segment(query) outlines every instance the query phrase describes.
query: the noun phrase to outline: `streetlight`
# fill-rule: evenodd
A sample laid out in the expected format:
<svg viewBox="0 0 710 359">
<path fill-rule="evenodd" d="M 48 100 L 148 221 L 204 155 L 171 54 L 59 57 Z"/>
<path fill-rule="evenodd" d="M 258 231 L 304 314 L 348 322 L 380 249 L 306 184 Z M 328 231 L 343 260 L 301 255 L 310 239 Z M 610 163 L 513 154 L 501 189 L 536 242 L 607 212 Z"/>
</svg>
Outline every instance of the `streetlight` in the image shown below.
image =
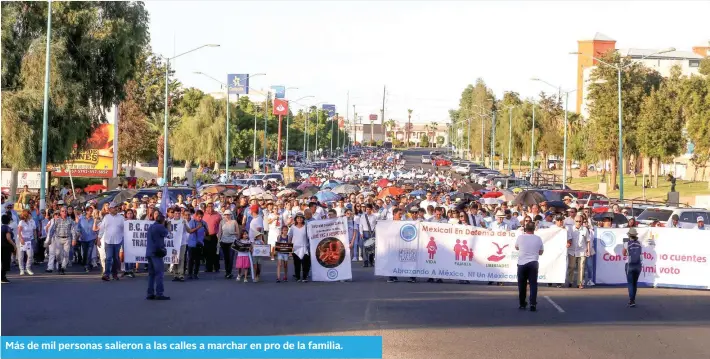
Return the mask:
<svg viewBox="0 0 710 359">
<path fill-rule="evenodd" d="M 513 105 L 507 107 L 509 114 L 509 135 L 508 162 L 508 166 L 509 174 L 512 173 L 512 120 L 512 110 L 516 107 Z"/>
<path fill-rule="evenodd" d="M 219 44 L 206 44 L 193 49 L 174 56 L 169 58 L 161 55 L 166 61 L 165 68 L 165 97 L 164 110 L 165 114 L 164 121 L 164 145 L 163 158 L 164 156 L 163 171 L 164 171 L 163 176 L 164 181 L 167 185 L 168 151 L 168 98 L 169 94 L 168 90 L 169 80 L 169 67 L 170 61 L 175 59 L 179 57 L 206 47 L 219 47 Z"/>
<path fill-rule="evenodd" d="M 202 75 L 215 81 L 226 88 L 226 106 L 227 104 L 226 113 L 226 133 L 225 156 L 225 174 L 228 179 L 229 177 L 229 171 L 228 173 L 230 158 L 229 142 L 230 134 L 230 111 L 229 92 L 230 86 L 205 73 L 199 71 L 195 71 L 194 74 Z M 248 79 L 256 76 L 267 75 L 264 73 L 260 73 L 252 75 L 247 75 Z M 239 102 L 239 94 L 237 94 L 237 99 Z M 237 101 L 237 107 L 239 104 Z"/>
<path fill-rule="evenodd" d="M 566 185 L 567 173 L 567 157 L 568 127 L 568 110 L 569 94 L 576 91 L 576 90 L 561 91 L 561 86 L 556 86 L 546 81 L 542 80 L 538 78 L 532 78 L 531 81 L 538 81 L 558 89 L 558 94 L 565 94 L 564 123 L 563 158 L 563 173 L 562 186 L 564 189 Z"/>
<path fill-rule="evenodd" d="M 309 96 L 305 96 L 300 98 L 296 100 L 291 101 L 287 100 L 287 103 L 289 103 L 289 110 L 287 114 L 286 138 L 286 146 L 285 163 L 287 167 L 288 165 L 288 161 L 289 141 L 288 143 L 289 137 L 289 130 L 290 110 L 290 104 L 291 102 L 298 103 L 298 101 L 308 98 L 312 98 L 315 96 L 310 95 Z"/>
<path fill-rule="evenodd" d="M 626 66 L 621 65 L 621 62 L 617 65 L 610 64 L 593 56 L 579 52 L 571 52 L 568 54 L 580 55 L 588 57 L 601 63 L 617 70 L 618 94 L 618 147 L 619 145 L 618 154 L 619 182 L 619 199 L 623 201 L 623 191 L 624 187 L 623 176 L 623 156 L 622 110 L 621 72 Z M 646 55 L 638 60 L 642 60 L 651 56 L 675 51 L 675 48 L 672 47 L 667 49 L 662 50 Z"/>
<path fill-rule="evenodd" d="M 319 110 L 318 106 L 319 106 L 326 103 L 327 102 L 320 102 L 316 104 L 315 103 L 316 111 L 315 130 L 315 152 L 318 152 L 318 132 L 319 114 Z"/>
<path fill-rule="evenodd" d="M 482 134 L 481 143 L 482 157 L 485 157 L 484 152 L 484 127 L 483 118 L 486 116 L 492 116 L 491 141 L 491 151 L 490 155 L 491 169 L 495 165 L 493 164 L 495 151 L 495 126 L 496 114 L 497 110 L 489 111 L 481 106 L 473 104 L 473 106 L 478 108 L 483 112 L 477 114 L 482 120 Z"/>
</svg>

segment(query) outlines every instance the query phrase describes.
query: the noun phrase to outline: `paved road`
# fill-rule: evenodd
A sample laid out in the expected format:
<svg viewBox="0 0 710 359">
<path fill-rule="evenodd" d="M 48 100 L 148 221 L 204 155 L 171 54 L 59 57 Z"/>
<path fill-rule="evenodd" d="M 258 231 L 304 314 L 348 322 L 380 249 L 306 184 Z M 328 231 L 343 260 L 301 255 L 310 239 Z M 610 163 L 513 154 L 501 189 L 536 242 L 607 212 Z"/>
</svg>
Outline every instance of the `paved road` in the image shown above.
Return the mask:
<svg viewBox="0 0 710 359">
<path fill-rule="evenodd" d="M 362 268 L 359 263 L 353 264 L 355 281 L 347 283 L 274 283 L 275 265 L 269 261 L 265 266 L 262 283 L 239 283 L 223 279 L 221 274 L 204 273 L 199 281 L 180 283 L 166 282 L 166 293 L 174 299 L 166 302 L 145 301 L 146 276 L 114 282 L 102 282 L 96 274 L 78 273 L 75 265 L 67 276 L 39 273 L 32 277 L 19 277 L 16 270 L 9 276 L 13 283 L 0 287 L 2 335 L 379 335 L 384 338 L 384 358 L 415 358 L 617 358 L 621 359 L 684 358 L 708 358 L 710 352 L 710 292 L 666 289 L 640 289 L 637 309 L 626 308 L 626 292 L 625 288 L 595 287 L 582 290 L 542 287 L 539 296 L 539 312 L 518 311 L 516 288 L 511 285 L 498 287 L 481 284 L 386 283 L 383 278 L 374 276 L 372 268 Z M 560 312 L 546 297 L 564 311 Z"/>
</svg>

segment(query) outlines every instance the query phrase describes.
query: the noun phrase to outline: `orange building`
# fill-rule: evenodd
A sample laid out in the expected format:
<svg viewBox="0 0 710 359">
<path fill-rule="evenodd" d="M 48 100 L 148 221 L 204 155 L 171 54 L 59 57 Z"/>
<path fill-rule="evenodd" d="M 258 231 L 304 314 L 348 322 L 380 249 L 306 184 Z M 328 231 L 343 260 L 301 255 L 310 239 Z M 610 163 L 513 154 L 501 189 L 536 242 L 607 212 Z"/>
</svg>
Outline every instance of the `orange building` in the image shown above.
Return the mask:
<svg viewBox="0 0 710 359">
<path fill-rule="evenodd" d="M 592 67 L 597 65 L 597 61 L 591 57 L 596 57 L 598 58 L 610 51 L 615 51 L 616 40 L 615 40 L 601 33 L 596 33 L 592 40 L 582 40 L 578 41 L 578 62 L 577 71 L 576 112 L 580 114 L 585 95 L 585 69 Z"/>
</svg>

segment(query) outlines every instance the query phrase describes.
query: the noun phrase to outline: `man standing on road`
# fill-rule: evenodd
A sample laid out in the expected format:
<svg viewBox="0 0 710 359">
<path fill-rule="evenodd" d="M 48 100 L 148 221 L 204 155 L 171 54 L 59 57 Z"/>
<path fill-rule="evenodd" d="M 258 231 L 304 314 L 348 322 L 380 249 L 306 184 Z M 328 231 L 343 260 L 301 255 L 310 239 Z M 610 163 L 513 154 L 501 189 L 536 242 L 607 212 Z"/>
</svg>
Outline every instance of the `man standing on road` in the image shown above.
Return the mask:
<svg viewBox="0 0 710 359">
<path fill-rule="evenodd" d="M 520 235 L 516 240 L 515 247 L 519 252 L 517 276 L 518 278 L 519 302 L 519 309 L 525 310 L 528 303 L 526 302 L 528 281 L 530 286 L 530 311 L 536 312 L 539 262 L 538 263 L 539 256 L 543 254 L 544 248 L 542 239 L 538 236 L 533 234 L 535 230 L 535 224 L 531 222 L 525 224 L 525 234 Z"/>
<path fill-rule="evenodd" d="M 626 271 L 629 300 L 628 306 L 633 308 L 635 305 L 635 299 L 637 291 L 637 287 L 638 279 L 642 270 L 643 249 L 638 237 L 638 233 L 635 228 L 631 228 L 627 234 L 629 238 L 627 242 L 624 243 L 624 247 L 621 253 L 627 258 L 627 262 L 625 266 Z"/>
<path fill-rule="evenodd" d="M 373 211 L 373 204 L 366 204 L 366 212 L 360 216 L 360 220 L 359 227 L 364 245 L 364 267 L 374 266 L 374 250 L 375 246 L 373 244 L 375 237 L 375 230 L 378 218 L 376 214 Z"/>
<path fill-rule="evenodd" d="M 109 275 L 111 274 L 114 280 L 119 280 L 118 275 L 118 269 L 120 265 L 119 252 L 123 241 L 124 217 L 118 214 L 118 203 L 112 202 L 109 206 L 109 214 L 105 216 L 99 226 L 99 231 L 103 233 L 103 243 L 105 246 L 106 260 L 106 264 L 102 278 L 105 282 L 110 280 Z"/>
<path fill-rule="evenodd" d="M 93 207 L 88 206 L 84 214 L 80 215 L 78 222 L 78 230 L 80 235 L 79 240 L 82 261 L 80 264 L 84 266 L 86 273 L 90 272 L 91 267 L 89 258 L 90 258 L 94 243 L 96 242 L 97 234 L 94 230 L 94 224 Z"/>
<path fill-rule="evenodd" d="M 571 287 L 575 281 L 574 279 L 575 269 L 577 273 L 577 284 L 580 289 L 584 288 L 583 282 L 585 263 L 586 258 L 590 252 L 590 238 L 588 229 L 584 226 L 583 227 L 584 218 L 580 213 L 574 217 L 574 224 L 572 228 L 568 230 L 568 241 L 567 245 L 568 251 L 568 256 L 567 279 L 568 287 Z"/>
<path fill-rule="evenodd" d="M 171 233 L 166 229 L 165 218 L 162 214 L 158 214 L 156 221 L 148 228 L 147 235 L 147 242 L 145 255 L 148 262 L 148 287 L 146 300 L 168 300 L 171 298 L 164 295 L 164 263 L 163 259 L 167 254 L 165 239 Z"/>
<path fill-rule="evenodd" d="M 208 201 L 205 213 L 202 220 L 207 224 L 207 233 L 204 240 L 204 253 L 206 265 L 205 272 L 219 272 L 218 240 L 217 236 L 219 229 L 222 216 L 214 210 L 214 204 Z"/>
<path fill-rule="evenodd" d="M 54 242 L 57 252 L 56 261 L 59 262 L 59 274 L 64 275 L 69 261 L 69 252 L 71 248 L 72 239 L 77 235 L 76 222 L 67 215 L 67 206 L 62 206 L 59 213 L 59 218 L 55 219 L 52 229 L 50 245 Z"/>
</svg>

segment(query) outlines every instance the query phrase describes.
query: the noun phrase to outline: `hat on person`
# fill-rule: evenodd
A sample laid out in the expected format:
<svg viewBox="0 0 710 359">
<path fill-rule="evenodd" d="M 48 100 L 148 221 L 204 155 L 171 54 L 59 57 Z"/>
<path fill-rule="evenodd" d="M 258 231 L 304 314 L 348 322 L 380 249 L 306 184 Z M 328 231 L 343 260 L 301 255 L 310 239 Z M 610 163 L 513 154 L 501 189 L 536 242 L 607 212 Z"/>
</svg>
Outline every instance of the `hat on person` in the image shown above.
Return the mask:
<svg viewBox="0 0 710 359">
<path fill-rule="evenodd" d="M 263 236 L 264 234 L 264 232 L 258 231 L 256 231 L 254 235 L 254 239 L 255 238 L 259 236 Z"/>
<path fill-rule="evenodd" d="M 63 205 L 64 203 L 64 201 L 62 200 L 60 200 L 56 203 L 59 205 Z"/>
<path fill-rule="evenodd" d="M 260 208 L 258 205 L 253 205 L 250 207 L 250 211 L 253 212 L 258 212 Z"/>
<path fill-rule="evenodd" d="M 115 208 L 119 206 L 120 206 L 120 204 L 112 201 L 111 203 L 110 201 L 109 208 Z"/>
<path fill-rule="evenodd" d="M 704 218 L 702 216 L 698 216 L 696 222 L 704 222 Z"/>
<path fill-rule="evenodd" d="M 638 233 L 636 229 L 632 227 L 628 232 L 627 234 L 628 236 L 632 236 L 634 237 L 638 236 Z"/>
<path fill-rule="evenodd" d="M 496 217 L 505 217 L 505 213 L 504 212 L 499 210 L 499 211 L 496 212 Z"/>
<path fill-rule="evenodd" d="M 232 215 L 232 211 L 228 209 L 224 211 L 223 215 Z"/>
</svg>

